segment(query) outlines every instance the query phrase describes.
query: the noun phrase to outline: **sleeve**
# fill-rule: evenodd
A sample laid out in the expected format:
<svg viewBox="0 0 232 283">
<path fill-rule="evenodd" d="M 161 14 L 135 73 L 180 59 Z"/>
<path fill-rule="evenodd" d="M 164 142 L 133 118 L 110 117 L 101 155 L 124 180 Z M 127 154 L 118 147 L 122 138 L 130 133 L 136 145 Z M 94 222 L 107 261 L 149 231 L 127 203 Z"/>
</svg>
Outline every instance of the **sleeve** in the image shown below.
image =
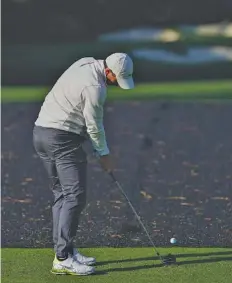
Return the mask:
<svg viewBox="0 0 232 283">
<path fill-rule="evenodd" d="M 103 124 L 103 108 L 106 96 L 106 92 L 102 90 L 101 86 L 91 86 L 85 88 L 82 93 L 84 100 L 84 104 L 83 113 L 85 120 L 87 131 L 94 149 L 97 153 L 101 156 L 109 154 L 109 150 L 107 145 L 104 127 Z"/>
</svg>

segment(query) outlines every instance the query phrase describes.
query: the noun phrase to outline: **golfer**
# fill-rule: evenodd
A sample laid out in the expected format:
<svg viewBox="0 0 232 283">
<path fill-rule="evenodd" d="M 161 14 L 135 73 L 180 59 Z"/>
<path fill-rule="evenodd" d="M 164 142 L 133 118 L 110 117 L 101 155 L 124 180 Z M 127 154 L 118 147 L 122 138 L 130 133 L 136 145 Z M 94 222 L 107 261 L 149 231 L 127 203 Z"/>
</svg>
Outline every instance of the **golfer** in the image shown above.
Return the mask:
<svg viewBox="0 0 232 283">
<path fill-rule="evenodd" d="M 78 250 L 73 247 L 73 240 L 76 235 L 80 215 L 86 203 L 86 179 L 87 161 L 86 154 L 81 146 L 85 140 L 90 139 L 94 150 L 98 154 L 100 163 L 103 169 L 108 172 L 113 171 L 111 160 L 111 156 L 107 144 L 103 122 L 103 108 L 106 97 L 107 85 L 117 85 L 124 89 L 130 89 L 134 87 L 132 75 L 133 71 L 133 63 L 131 59 L 127 54 L 121 53 L 115 53 L 103 60 L 97 60 L 91 57 L 83 58 L 77 61 L 66 70 L 57 81 L 46 97 L 34 126 L 33 135 L 33 141 L 36 152 L 41 159 L 47 171 L 50 181 L 50 185 L 54 195 L 54 201 L 52 209 L 53 219 L 53 237 L 55 256 L 51 273 L 58 274 L 85 275 L 91 274 L 95 272 L 93 265 L 95 262 L 95 258 L 81 255 Z"/>
</svg>

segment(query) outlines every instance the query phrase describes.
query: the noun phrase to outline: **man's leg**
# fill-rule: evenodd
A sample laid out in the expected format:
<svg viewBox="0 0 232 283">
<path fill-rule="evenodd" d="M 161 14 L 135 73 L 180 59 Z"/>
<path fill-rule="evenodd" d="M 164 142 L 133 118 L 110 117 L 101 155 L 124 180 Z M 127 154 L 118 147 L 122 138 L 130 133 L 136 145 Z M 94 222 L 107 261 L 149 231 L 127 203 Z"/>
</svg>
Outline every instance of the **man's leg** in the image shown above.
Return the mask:
<svg viewBox="0 0 232 283">
<path fill-rule="evenodd" d="M 42 161 L 45 168 L 48 174 L 49 180 L 49 186 L 52 191 L 54 196 L 54 200 L 52 208 L 53 222 L 53 237 L 54 249 L 56 253 L 56 249 L 58 238 L 58 229 L 60 213 L 63 203 L 64 198 L 63 195 L 62 188 L 57 175 L 56 165 L 54 160 L 51 156 L 53 155 L 49 152 L 49 147 L 47 143 L 45 142 L 47 139 L 46 137 L 47 131 L 44 130 L 40 128 L 35 127 L 33 134 L 33 139 L 34 147 L 38 155 Z"/>
<path fill-rule="evenodd" d="M 84 206 L 85 202 L 86 172 L 86 156 L 81 147 L 79 139 L 77 135 L 72 135 L 66 132 L 47 128 L 35 127 L 33 133 L 33 138 L 34 146 L 38 154 L 41 158 L 48 172 L 50 178 L 50 182 L 55 198 L 53 206 L 53 237 L 56 255 L 53 261 L 51 272 L 55 274 L 86 275 L 94 273 L 96 269 L 87 265 L 91 259 L 83 257 L 86 264 L 81 264 L 72 254 L 72 256 L 68 253 L 73 253 L 72 242 L 76 232 L 80 213 Z M 60 182 L 60 176 L 62 181 Z"/>
<path fill-rule="evenodd" d="M 85 206 L 86 202 L 86 174 L 87 168 L 86 155 L 81 146 L 74 145 L 76 146 L 65 155 L 63 150 L 56 159 L 56 167 L 58 176 L 62 187 L 63 195 L 63 201 L 60 213 L 58 229 L 57 254 L 58 258 L 65 258 L 68 254 L 73 252 L 73 240 L 75 236 L 78 227 L 79 219 L 81 213 Z"/>
<path fill-rule="evenodd" d="M 58 178 L 57 173 L 56 166 L 54 161 L 48 158 L 45 158 L 41 157 L 41 158 L 46 169 L 48 173 L 49 178 L 50 188 L 52 191 L 54 196 L 54 200 L 52 208 L 53 226 L 53 237 L 54 249 L 55 253 L 57 252 L 58 232 L 58 230 L 60 215 L 64 199 L 64 198 L 61 185 Z"/>
<path fill-rule="evenodd" d="M 58 228 L 59 224 L 60 214 L 62 207 L 64 199 L 64 198 L 61 185 L 59 181 L 59 179 L 57 175 L 56 166 L 54 161 L 52 161 L 52 168 L 51 166 L 52 171 L 49 175 L 52 173 L 51 182 L 51 189 L 53 193 L 54 197 L 54 200 L 52 208 L 53 224 L 53 237 L 54 249 L 55 253 L 57 252 L 58 232 Z"/>
</svg>

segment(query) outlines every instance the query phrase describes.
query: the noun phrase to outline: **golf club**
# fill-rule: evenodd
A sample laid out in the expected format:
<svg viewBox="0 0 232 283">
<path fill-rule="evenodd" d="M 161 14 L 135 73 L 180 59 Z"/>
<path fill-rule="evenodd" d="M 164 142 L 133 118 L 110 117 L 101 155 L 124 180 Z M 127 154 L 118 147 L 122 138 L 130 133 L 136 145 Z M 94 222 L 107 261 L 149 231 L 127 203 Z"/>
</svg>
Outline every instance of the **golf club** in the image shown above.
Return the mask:
<svg viewBox="0 0 232 283">
<path fill-rule="evenodd" d="M 176 263 L 176 258 L 174 255 L 170 254 L 169 254 L 165 256 L 161 256 L 154 243 L 146 228 L 141 220 L 141 218 L 136 211 L 134 207 L 128 197 L 120 184 L 115 177 L 113 173 L 114 172 L 109 172 L 109 174 L 115 184 L 121 192 L 127 201 L 132 210 L 140 224 L 147 236 L 154 249 L 156 254 L 159 258 L 161 261 L 163 265 L 168 266 L 166 265 L 171 265 Z"/>
</svg>

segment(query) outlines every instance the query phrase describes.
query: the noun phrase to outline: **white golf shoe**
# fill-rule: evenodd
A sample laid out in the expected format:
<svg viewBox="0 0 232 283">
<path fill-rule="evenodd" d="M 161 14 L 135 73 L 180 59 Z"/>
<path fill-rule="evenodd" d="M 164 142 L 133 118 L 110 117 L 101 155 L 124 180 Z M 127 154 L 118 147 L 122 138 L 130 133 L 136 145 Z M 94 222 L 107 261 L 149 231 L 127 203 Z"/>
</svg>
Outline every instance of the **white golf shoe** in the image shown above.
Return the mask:
<svg viewBox="0 0 232 283">
<path fill-rule="evenodd" d="M 55 258 L 53 262 L 53 266 L 51 271 L 53 274 L 62 275 L 83 275 L 81 276 L 93 274 L 95 272 L 95 268 L 84 264 L 82 264 L 74 259 L 73 257 L 69 256 L 66 260 L 62 261 L 60 261 L 55 257 Z"/>
<path fill-rule="evenodd" d="M 95 264 L 96 263 L 96 259 L 93 257 L 89 257 L 82 255 L 75 247 L 73 250 L 73 259 L 78 262 L 85 265 L 90 266 Z"/>
</svg>

